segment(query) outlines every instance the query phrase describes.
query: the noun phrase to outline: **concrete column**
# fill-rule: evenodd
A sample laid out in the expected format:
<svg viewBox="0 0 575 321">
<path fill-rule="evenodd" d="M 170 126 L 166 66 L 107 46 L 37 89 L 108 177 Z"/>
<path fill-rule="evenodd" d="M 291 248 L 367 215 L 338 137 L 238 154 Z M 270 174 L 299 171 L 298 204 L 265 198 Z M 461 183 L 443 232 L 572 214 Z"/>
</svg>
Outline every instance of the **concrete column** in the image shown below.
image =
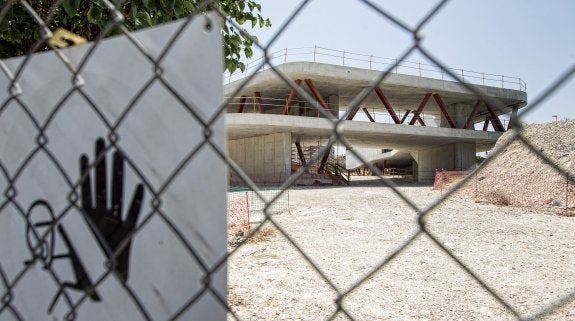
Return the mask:
<svg viewBox="0 0 575 321">
<path fill-rule="evenodd" d="M 457 128 L 463 128 L 467 120 L 473 109 L 474 105 L 464 104 L 453 104 L 445 107 L 449 113 L 451 117 Z M 445 127 L 450 128 L 450 126 L 445 116 L 446 115 L 441 114 L 441 118 L 440 127 Z"/>
<path fill-rule="evenodd" d="M 513 105 L 512 110 L 510 117 L 508 128 L 507 128 L 508 130 L 513 128 L 514 124 L 516 124 L 518 121 L 518 107 Z"/>
<path fill-rule="evenodd" d="M 417 178 L 419 182 L 433 182 L 437 170 L 463 171 L 473 169 L 475 165 L 475 144 L 465 143 L 454 143 L 452 144 L 448 144 L 438 147 L 418 150 L 410 152 L 412 156 L 417 164 L 414 164 L 414 169 L 417 168 Z"/>
<path fill-rule="evenodd" d="M 471 143 L 454 143 L 454 158 L 455 156 L 454 165 L 454 170 L 466 171 L 474 169 L 476 164 L 476 149 L 475 144 Z"/>
<path fill-rule="evenodd" d="M 230 158 L 240 166 L 253 181 L 259 184 L 278 185 L 287 179 L 291 173 L 291 133 L 280 133 L 268 135 L 228 141 L 228 154 Z M 240 181 L 236 173 L 230 172 L 232 184 Z"/>
</svg>

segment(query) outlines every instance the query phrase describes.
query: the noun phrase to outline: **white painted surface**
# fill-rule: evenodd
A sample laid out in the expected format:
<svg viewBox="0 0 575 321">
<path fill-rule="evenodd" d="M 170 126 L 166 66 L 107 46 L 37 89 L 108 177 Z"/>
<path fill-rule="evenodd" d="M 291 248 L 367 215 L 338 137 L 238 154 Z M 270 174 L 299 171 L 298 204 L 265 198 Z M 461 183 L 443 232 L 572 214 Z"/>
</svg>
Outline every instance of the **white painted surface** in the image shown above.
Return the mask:
<svg viewBox="0 0 575 321">
<path fill-rule="evenodd" d="M 76 306 L 76 320 L 146 320 L 166 320 L 174 315 L 202 290 L 204 273 L 186 247 L 191 246 L 209 270 L 226 255 L 226 165 L 208 144 L 204 145 L 160 194 L 160 214 L 151 209 L 152 194 L 161 190 L 179 165 L 204 139 L 204 128 L 158 79 L 135 101 L 143 87 L 154 78 L 154 67 L 126 37 L 117 37 L 100 43 L 80 74 L 85 84 L 80 90 L 73 90 L 72 74 L 53 52 L 33 55 L 26 65 L 18 84 L 22 91 L 17 100 L 7 101 L 9 79 L 0 73 L 0 101 L 7 104 L 0 111 L 0 161 L 6 173 L 0 175 L 0 248 L 0 267 L 6 280 L 0 283 L 0 297 L 8 292 L 4 282 L 10 285 L 12 298 L 7 309 L 0 314 L 0 320 L 18 319 L 15 314 L 25 320 L 62 320 Z M 80 181 L 79 158 L 84 153 L 93 163 L 95 141 L 100 137 L 108 138 L 110 125 L 114 125 L 134 100 L 133 108 L 118 126 L 118 144 L 130 160 L 125 162 L 124 218 L 138 183 L 144 183 L 138 172 L 146 178 L 143 202 L 131 248 L 128 280 L 125 287 L 115 275 L 109 273 L 96 288 L 100 303 L 86 296 L 84 291 L 68 288 L 64 289 L 69 301 L 62 295 L 57 299 L 51 314 L 47 311 L 59 288 L 56 278 L 63 282 L 76 282 L 71 260 L 65 258 L 51 261 L 50 269 L 43 269 L 45 260 L 37 259 L 26 268 L 25 262 L 33 257 L 27 242 L 26 214 L 34 201 L 46 200 L 69 237 L 90 280 L 94 283 L 106 274 L 106 256 L 80 211 L 81 201 L 70 207 L 70 185 Z M 215 115 L 222 101 L 222 55 L 219 23 L 214 16 L 197 18 L 188 25 L 160 64 L 163 71 L 162 77 L 205 122 Z M 180 320 L 224 320 L 227 313 L 208 290 L 180 316 Z M 157 57 L 165 45 L 184 23 L 177 22 L 134 34 L 152 56 Z M 60 232 L 36 226 L 38 234 L 46 234 L 55 255 L 69 252 Z M 211 278 L 210 288 L 226 300 L 226 269 L 224 264 Z M 223 116 L 213 123 L 211 141 L 225 152 L 225 138 Z M 64 53 L 76 67 L 92 45 L 64 49 Z M 40 206 L 32 209 L 31 223 L 52 219 L 47 208 Z M 38 132 L 34 122 L 43 127 L 48 141 L 45 150 L 35 151 Z M 13 180 L 17 192 L 12 202 L 5 195 L 9 180 Z M 24 59 L 18 58 L 5 61 L 14 74 Z M 107 153 L 108 173 L 112 172 L 112 149 Z M 208 19 L 212 21 L 212 31 L 203 30 Z M 32 232 L 28 233 L 34 246 L 37 242 Z M 32 115 L 33 121 L 23 110 L 22 103 Z M 170 228 L 175 226 L 185 243 Z M 92 104 L 98 106 L 99 115 Z"/>
</svg>

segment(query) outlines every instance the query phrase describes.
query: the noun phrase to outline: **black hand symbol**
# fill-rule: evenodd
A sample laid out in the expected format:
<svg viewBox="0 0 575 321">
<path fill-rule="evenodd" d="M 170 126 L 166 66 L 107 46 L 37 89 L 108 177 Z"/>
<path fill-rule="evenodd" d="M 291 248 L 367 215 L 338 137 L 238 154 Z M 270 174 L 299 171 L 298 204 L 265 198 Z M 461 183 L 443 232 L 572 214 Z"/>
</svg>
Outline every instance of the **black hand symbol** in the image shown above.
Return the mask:
<svg viewBox="0 0 575 321">
<path fill-rule="evenodd" d="M 84 153 L 80 158 L 80 175 L 86 178 L 82 184 L 82 207 L 90 224 L 92 231 L 108 258 L 111 258 L 112 254 L 119 246 L 127 234 L 134 230 L 139 215 L 144 194 L 143 184 L 138 184 L 125 219 L 122 218 L 122 209 L 124 178 L 124 159 L 122 154 L 116 150 L 113 156 L 111 206 L 108 208 L 108 189 L 106 168 L 105 143 L 101 137 L 96 142 L 95 149 L 95 157 L 96 161 L 94 165 L 95 179 L 95 203 L 92 197 L 92 187 L 88 157 Z M 129 256 L 131 244 L 131 239 L 116 257 L 115 271 L 124 283 L 128 280 L 128 275 Z"/>
</svg>

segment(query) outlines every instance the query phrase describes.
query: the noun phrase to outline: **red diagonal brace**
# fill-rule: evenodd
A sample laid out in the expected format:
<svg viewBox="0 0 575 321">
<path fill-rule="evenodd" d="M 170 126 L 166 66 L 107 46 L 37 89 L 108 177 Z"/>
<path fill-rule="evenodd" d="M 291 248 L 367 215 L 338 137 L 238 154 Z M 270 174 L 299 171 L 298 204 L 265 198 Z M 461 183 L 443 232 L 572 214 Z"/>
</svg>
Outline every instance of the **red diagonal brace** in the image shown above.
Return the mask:
<svg viewBox="0 0 575 321">
<path fill-rule="evenodd" d="M 296 140 L 295 145 L 297 150 L 298 156 L 300 160 L 301 165 L 304 167 L 306 166 L 306 162 L 304 154 L 303 149 L 300 142 Z M 305 173 L 307 173 L 309 172 L 307 168 L 305 169 Z"/>
<path fill-rule="evenodd" d="M 411 111 L 412 110 L 407 110 L 401 120 L 400 124 L 403 124 L 405 121 L 407 117 Z"/>
<path fill-rule="evenodd" d="M 478 100 L 474 106 L 471 113 L 468 118 L 464 126 L 464 129 L 470 129 L 473 124 L 475 118 L 480 107 L 482 103 L 482 100 Z"/>
<path fill-rule="evenodd" d="M 296 98 L 297 92 L 295 88 L 292 88 L 292 89 L 289 94 L 284 107 L 283 114 L 284 115 L 288 115 L 289 113 L 289 109 L 293 103 L 295 96 Z M 297 79 L 295 80 L 296 88 L 298 88 L 301 84 L 302 80 L 301 79 Z"/>
<path fill-rule="evenodd" d="M 374 89 L 381 102 L 382 102 L 388 112 L 396 124 L 400 124 L 401 122 L 399 118 L 393 109 L 387 98 L 379 87 L 375 87 Z"/>
<path fill-rule="evenodd" d="M 254 92 L 254 103 L 255 105 L 258 109 L 259 113 L 263 114 L 265 113 L 262 101 L 261 94 L 260 92 Z"/>
<path fill-rule="evenodd" d="M 495 130 L 496 131 L 500 132 L 504 132 L 505 130 L 504 126 L 502 124 L 497 115 L 491 107 L 486 103 L 485 104 L 485 105 L 490 115 L 490 119 Z"/>
<path fill-rule="evenodd" d="M 456 126 L 451 117 L 447 109 L 446 108 L 444 103 L 439 95 L 440 94 L 433 94 L 433 97 L 440 109 L 443 114 L 448 122 L 451 128 L 456 128 Z"/>
<path fill-rule="evenodd" d="M 237 111 L 237 113 L 242 113 L 244 109 L 245 103 L 247 97 L 245 96 L 241 96 L 240 99 Z"/>
<path fill-rule="evenodd" d="M 488 115 L 485 119 L 483 127 L 482 131 L 483 129 L 483 131 L 487 131 L 490 120 L 490 118 Z"/>
<path fill-rule="evenodd" d="M 362 109 L 368 118 L 371 122 L 375 122 L 375 121 L 367 109 L 368 108 L 363 107 L 365 108 L 362 108 Z"/>
<path fill-rule="evenodd" d="M 425 125 L 423 121 L 420 116 L 420 115 L 423 110 L 425 106 L 429 100 L 432 94 L 431 93 L 427 93 L 424 97 L 417 110 L 415 111 L 413 116 L 409 124 L 410 125 L 414 125 L 416 121 L 419 121 L 422 126 L 426 126 Z"/>
<path fill-rule="evenodd" d="M 330 154 L 331 148 L 328 149 L 326 145 L 326 149 L 321 161 L 320 165 L 318 168 L 318 173 L 320 173 L 320 174 L 325 172 L 325 166 L 329 158 Z"/>
<path fill-rule="evenodd" d="M 355 116 L 357 112 L 359 109 L 359 105 L 356 105 L 356 106 L 352 108 L 352 109 L 346 118 L 346 120 L 352 120 Z"/>
<path fill-rule="evenodd" d="M 316 100 L 320 103 L 322 107 L 332 115 L 334 115 L 332 111 L 330 109 L 327 104 L 321 96 L 321 95 L 313 83 L 311 79 L 305 79 L 304 81 L 310 90 Z"/>
</svg>

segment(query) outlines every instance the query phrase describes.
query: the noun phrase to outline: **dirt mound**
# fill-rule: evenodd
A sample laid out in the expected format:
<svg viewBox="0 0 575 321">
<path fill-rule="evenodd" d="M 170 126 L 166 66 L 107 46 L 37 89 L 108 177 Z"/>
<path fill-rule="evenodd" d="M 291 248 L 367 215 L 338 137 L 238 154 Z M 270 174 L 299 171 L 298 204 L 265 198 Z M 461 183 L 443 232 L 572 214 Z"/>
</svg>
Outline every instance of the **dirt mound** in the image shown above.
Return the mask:
<svg viewBox="0 0 575 321">
<path fill-rule="evenodd" d="M 569 172 L 575 174 L 575 121 L 561 121 L 550 123 L 529 125 L 524 128 L 522 135 L 530 144 L 533 148 L 546 156 L 554 163 Z M 545 161 L 539 157 L 523 142 L 517 139 L 508 146 L 491 162 L 482 169 L 483 173 L 514 174 L 521 174 L 544 173 L 556 172 L 556 170 Z M 502 135 L 496 144 L 494 150 L 505 144 L 510 140 L 513 132 L 509 131 Z"/>
<path fill-rule="evenodd" d="M 563 121 L 551 123 L 527 125 L 522 133 L 529 146 L 518 138 L 506 147 L 488 163 L 483 166 L 479 170 L 457 194 L 473 198 L 479 201 L 508 205 L 536 207 L 555 207 L 563 209 L 575 207 L 575 195 L 573 183 L 575 176 L 575 121 Z M 494 151 L 506 144 L 513 137 L 510 131 L 501 136 L 495 146 Z M 546 156 L 548 160 L 538 156 L 535 150 Z M 565 173 L 554 168 L 553 164 L 567 172 Z"/>
</svg>

